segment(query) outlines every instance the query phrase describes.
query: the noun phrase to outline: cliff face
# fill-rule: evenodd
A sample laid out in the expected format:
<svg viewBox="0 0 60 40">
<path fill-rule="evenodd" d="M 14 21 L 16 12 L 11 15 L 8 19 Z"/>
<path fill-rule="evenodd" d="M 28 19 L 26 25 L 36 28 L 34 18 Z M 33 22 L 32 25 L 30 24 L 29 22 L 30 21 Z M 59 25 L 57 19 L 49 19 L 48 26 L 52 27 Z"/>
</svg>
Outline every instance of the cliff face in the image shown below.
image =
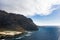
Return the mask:
<svg viewBox="0 0 60 40">
<path fill-rule="evenodd" d="M 32 31 L 38 30 L 37 26 L 35 25 L 31 19 L 19 14 L 9 13 L 8 13 L 4 11 L 0 10 L 0 29 L 1 29 L 14 30 L 18 30 L 19 31 L 23 29 L 25 30 Z"/>
</svg>

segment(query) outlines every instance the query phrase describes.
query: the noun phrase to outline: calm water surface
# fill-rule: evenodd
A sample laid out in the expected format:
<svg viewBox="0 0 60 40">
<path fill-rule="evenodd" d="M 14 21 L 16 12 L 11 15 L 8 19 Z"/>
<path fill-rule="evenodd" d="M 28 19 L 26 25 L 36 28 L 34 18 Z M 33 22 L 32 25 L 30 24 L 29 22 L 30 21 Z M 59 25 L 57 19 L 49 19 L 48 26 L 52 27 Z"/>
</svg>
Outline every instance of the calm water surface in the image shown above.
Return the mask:
<svg viewBox="0 0 60 40">
<path fill-rule="evenodd" d="M 29 37 L 21 39 L 21 40 L 25 40 L 23 39 L 28 40 L 58 40 L 59 35 L 58 34 L 58 28 L 54 27 L 41 27 L 38 29 L 40 30 L 34 33 Z"/>
</svg>

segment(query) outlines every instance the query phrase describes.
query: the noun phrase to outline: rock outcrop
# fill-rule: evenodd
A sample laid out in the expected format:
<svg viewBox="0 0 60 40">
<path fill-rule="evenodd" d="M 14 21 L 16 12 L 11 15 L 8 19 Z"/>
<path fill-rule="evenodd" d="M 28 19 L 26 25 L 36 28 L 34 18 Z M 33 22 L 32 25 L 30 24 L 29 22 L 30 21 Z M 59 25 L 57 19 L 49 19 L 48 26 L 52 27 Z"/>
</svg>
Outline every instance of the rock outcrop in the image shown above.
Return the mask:
<svg viewBox="0 0 60 40">
<path fill-rule="evenodd" d="M 37 26 L 35 25 L 31 19 L 19 14 L 9 13 L 5 11 L 1 10 L 0 11 L 0 29 L 3 30 L 11 30 L 22 31 L 22 29 L 25 30 L 29 31 L 33 31 L 38 30 Z"/>
</svg>

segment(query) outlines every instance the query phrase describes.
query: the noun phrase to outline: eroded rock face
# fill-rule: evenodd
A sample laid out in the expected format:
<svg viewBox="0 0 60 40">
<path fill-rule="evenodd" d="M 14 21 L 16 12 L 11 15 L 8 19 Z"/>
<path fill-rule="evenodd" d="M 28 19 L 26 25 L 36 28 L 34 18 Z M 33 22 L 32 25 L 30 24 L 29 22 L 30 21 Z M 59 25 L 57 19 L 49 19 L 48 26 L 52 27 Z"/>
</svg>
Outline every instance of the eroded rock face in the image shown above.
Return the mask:
<svg viewBox="0 0 60 40">
<path fill-rule="evenodd" d="M 0 29 L 1 29 L 14 30 L 20 31 L 20 30 L 25 29 L 23 30 L 33 31 L 38 30 L 37 26 L 35 25 L 31 19 L 19 14 L 9 13 L 8 13 L 4 11 L 0 10 Z M 22 28 L 23 29 L 21 29 L 21 28 Z"/>
</svg>

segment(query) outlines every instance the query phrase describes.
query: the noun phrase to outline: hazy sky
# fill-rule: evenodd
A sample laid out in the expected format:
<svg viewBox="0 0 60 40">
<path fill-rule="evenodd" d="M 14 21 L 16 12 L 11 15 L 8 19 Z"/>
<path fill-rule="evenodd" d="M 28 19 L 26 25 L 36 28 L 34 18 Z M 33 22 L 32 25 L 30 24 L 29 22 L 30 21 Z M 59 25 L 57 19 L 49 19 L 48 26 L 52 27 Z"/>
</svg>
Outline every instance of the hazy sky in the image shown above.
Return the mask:
<svg viewBox="0 0 60 40">
<path fill-rule="evenodd" d="M 24 15 L 28 17 L 32 18 L 32 20 L 33 20 L 35 24 L 40 25 L 56 25 L 60 26 L 60 0 L 0 0 L 0 9 L 3 10 L 8 11 L 6 12 L 11 12 Z"/>
</svg>

